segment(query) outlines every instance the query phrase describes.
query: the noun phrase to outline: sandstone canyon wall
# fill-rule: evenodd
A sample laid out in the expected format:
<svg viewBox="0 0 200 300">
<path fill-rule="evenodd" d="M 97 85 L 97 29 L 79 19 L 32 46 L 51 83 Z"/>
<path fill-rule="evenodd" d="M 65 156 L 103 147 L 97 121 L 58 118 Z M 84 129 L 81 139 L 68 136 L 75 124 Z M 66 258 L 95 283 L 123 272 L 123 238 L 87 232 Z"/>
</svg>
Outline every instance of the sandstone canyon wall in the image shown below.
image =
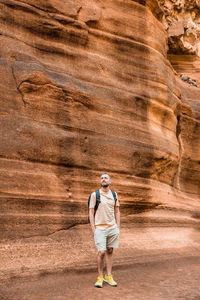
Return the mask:
<svg viewBox="0 0 200 300">
<path fill-rule="evenodd" d="M 41 238 L 48 243 L 47 237 L 59 231 L 70 239 L 71 248 L 76 239 L 69 238 L 68 232 L 86 227 L 79 224 L 87 224 L 87 197 L 99 184 L 99 177 L 102 172 L 109 172 L 112 178 L 112 186 L 118 193 L 121 203 L 122 224 L 135 227 L 166 226 L 199 226 L 200 210 L 200 130 L 199 47 L 198 40 L 193 39 L 192 50 L 179 51 L 187 39 L 184 35 L 184 26 L 180 25 L 179 14 L 186 15 L 185 11 L 178 10 L 176 21 L 172 12 L 176 11 L 175 1 L 87 0 L 0 0 L 0 7 L 0 92 L 1 114 L 0 175 L 0 235 L 2 244 L 20 241 L 19 252 L 25 249 L 22 238 Z M 180 74 L 186 74 L 197 79 L 197 88 L 180 79 Z M 167 23 L 166 2 L 170 5 L 173 27 Z M 196 23 L 200 12 L 192 5 L 189 12 Z M 179 48 L 174 46 L 176 40 L 176 31 L 181 30 Z M 35 251 L 31 245 L 29 250 L 37 252 L 37 240 L 34 240 Z M 80 229 L 76 233 L 80 239 Z M 71 255 L 67 258 L 73 260 Z"/>
</svg>

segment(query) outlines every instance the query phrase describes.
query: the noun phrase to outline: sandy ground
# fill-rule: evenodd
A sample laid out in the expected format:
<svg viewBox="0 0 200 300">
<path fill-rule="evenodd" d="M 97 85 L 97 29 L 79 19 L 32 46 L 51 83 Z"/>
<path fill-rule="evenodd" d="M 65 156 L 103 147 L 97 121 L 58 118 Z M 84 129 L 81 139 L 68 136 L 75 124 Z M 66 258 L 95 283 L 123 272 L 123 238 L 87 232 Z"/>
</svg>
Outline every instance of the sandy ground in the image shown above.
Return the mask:
<svg viewBox="0 0 200 300">
<path fill-rule="evenodd" d="M 189 255 L 190 252 L 188 248 L 186 253 L 174 253 L 173 255 L 163 254 L 157 257 L 157 260 L 151 261 L 146 260 L 136 262 L 127 266 L 113 267 L 114 278 L 118 283 L 118 287 L 111 287 L 105 283 L 102 289 L 95 288 L 94 283 L 96 279 L 96 272 L 70 272 L 57 274 L 45 275 L 38 278 L 20 279 L 12 281 L 6 284 L 0 284 L 0 300 L 59 300 L 92 299 L 96 300 L 101 299 L 120 299 L 151 300 L 173 300 L 177 299 L 192 300 L 200 300 L 200 251 L 195 253 L 191 250 L 194 254 Z"/>
</svg>

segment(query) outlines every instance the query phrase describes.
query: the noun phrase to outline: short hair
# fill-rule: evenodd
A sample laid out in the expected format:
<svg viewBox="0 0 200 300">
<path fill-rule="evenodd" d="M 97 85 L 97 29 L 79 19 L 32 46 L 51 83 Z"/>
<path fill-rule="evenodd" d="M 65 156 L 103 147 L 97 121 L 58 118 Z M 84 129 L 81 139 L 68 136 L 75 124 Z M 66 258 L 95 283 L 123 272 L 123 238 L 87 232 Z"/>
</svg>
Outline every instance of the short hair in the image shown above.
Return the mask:
<svg viewBox="0 0 200 300">
<path fill-rule="evenodd" d="M 100 177 L 101 179 L 102 175 L 107 175 L 109 178 L 110 180 L 110 175 L 107 173 L 102 173 Z"/>
</svg>

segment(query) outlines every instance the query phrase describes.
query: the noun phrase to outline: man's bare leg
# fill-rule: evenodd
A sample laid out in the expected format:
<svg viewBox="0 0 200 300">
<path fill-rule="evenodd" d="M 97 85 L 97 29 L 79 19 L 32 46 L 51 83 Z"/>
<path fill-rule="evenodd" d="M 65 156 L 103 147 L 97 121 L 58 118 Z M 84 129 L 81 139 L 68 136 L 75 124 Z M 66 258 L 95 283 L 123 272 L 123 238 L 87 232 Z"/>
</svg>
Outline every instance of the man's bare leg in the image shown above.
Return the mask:
<svg viewBox="0 0 200 300">
<path fill-rule="evenodd" d="M 113 248 L 107 248 L 106 253 L 106 261 L 107 275 L 111 275 L 112 273 L 112 264 L 113 252 Z"/>
<path fill-rule="evenodd" d="M 104 262 L 104 258 L 106 251 L 99 251 L 98 254 L 97 260 L 98 270 L 99 276 L 103 276 L 103 270 Z"/>
</svg>

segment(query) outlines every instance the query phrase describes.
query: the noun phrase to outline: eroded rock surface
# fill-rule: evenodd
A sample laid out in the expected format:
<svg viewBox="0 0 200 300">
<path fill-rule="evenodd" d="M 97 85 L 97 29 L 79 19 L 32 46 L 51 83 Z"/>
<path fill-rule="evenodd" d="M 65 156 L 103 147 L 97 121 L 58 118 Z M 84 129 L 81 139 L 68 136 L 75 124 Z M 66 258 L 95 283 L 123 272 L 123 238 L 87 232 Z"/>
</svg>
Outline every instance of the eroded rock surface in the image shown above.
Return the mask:
<svg viewBox="0 0 200 300">
<path fill-rule="evenodd" d="M 23 238 L 29 238 L 27 253 L 32 253 L 35 243 L 35 235 L 42 244 L 43 237 L 60 230 L 63 236 L 68 234 L 68 229 L 79 224 L 87 223 L 87 197 L 99 184 L 99 177 L 102 172 L 109 172 L 112 178 L 113 188 L 118 192 L 121 203 L 122 223 L 144 228 L 154 226 L 199 226 L 200 208 L 200 89 L 183 82 L 175 72 L 168 59 L 168 34 L 162 23 L 163 12 L 157 1 L 94 1 L 79 0 L 33 1 L 0 0 L 0 87 L 1 117 L 0 172 L 1 222 L 0 235 L 4 252 L 4 245 L 10 244 L 18 273 L 23 272 L 20 256 L 23 251 Z M 57 252 L 50 253 L 46 251 L 51 244 L 49 239 L 43 243 L 47 257 L 41 262 L 43 270 L 51 265 L 52 258 Z M 198 13 L 196 6 L 188 8 L 184 7 L 193 21 L 197 19 Z M 81 250 L 81 237 L 87 232 L 79 230 L 77 237 L 77 249 Z M 185 38 L 182 28 L 178 22 L 176 29 Z M 190 63 L 191 75 L 199 71 Z M 38 257 L 44 257 L 40 246 L 36 251 Z M 27 259 L 24 268 L 29 268 L 33 264 Z M 6 269 L 6 255 L 1 269 Z M 197 43 L 193 52 L 198 55 Z M 79 256 L 81 252 L 75 252 L 75 257 Z"/>
<path fill-rule="evenodd" d="M 163 21 L 165 28 L 168 32 L 170 48 L 170 52 L 173 53 L 195 54 L 200 56 L 200 40 L 199 42 L 200 34 L 200 0 L 158 0 L 164 12 Z"/>
<path fill-rule="evenodd" d="M 162 22 L 167 32 L 168 36 L 168 58 L 177 72 L 181 76 L 188 76 L 197 81 L 197 86 L 200 86 L 200 2 L 197 0 L 159 0 L 160 7 L 163 13 Z"/>
</svg>

